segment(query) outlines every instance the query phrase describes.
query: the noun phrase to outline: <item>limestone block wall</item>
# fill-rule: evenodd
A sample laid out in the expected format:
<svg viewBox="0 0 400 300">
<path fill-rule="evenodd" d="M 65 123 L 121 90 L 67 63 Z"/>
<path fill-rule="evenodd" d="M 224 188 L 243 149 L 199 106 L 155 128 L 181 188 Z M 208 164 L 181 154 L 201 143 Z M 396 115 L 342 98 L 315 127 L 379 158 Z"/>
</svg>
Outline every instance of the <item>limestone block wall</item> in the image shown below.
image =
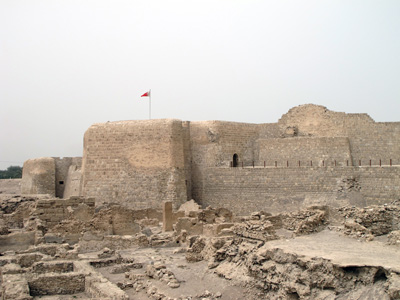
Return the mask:
<svg viewBox="0 0 400 300">
<path fill-rule="evenodd" d="M 329 137 L 334 136 L 345 136 L 345 124 L 346 114 L 342 112 L 334 112 L 329 110 L 324 106 L 309 104 L 308 104 L 295 107 L 289 110 L 288 113 L 284 114 L 278 122 L 282 134 L 284 134 L 288 127 L 293 127 L 297 128 L 299 136 L 325 136 Z M 367 114 L 361 115 L 370 121 L 373 121 Z"/>
<path fill-rule="evenodd" d="M 73 196 L 80 196 L 81 194 L 82 175 L 81 168 L 76 164 L 71 164 L 68 169 L 68 173 L 66 178 L 64 191 L 62 197 L 67 199 Z"/>
<path fill-rule="evenodd" d="M 237 214 L 245 215 L 255 211 L 262 210 L 273 213 L 296 210 L 305 206 L 327 204 L 334 206 L 338 206 L 347 204 L 361 206 L 376 204 L 388 203 L 400 197 L 400 167 L 361 167 L 312 167 L 283 168 L 208 168 L 204 181 L 201 202 L 202 206 L 225 207 Z"/>
<path fill-rule="evenodd" d="M 257 166 L 262 166 L 265 160 L 266 166 L 275 166 L 275 161 L 278 166 L 287 166 L 287 162 L 291 166 L 298 166 L 300 160 L 300 165 L 307 166 L 319 166 L 326 165 L 324 166 L 334 165 L 336 160 L 336 165 L 346 166 L 348 160 L 350 165 L 352 160 L 351 155 L 349 139 L 346 137 L 293 137 L 291 138 L 262 139 L 257 141 L 257 147 L 258 153 L 255 160 Z"/>
<path fill-rule="evenodd" d="M 366 201 L 366 205 L 390 203 L 390 202 L 400 199 L 400 167 L 392 167 L 387 166 L 383 167 L 367 167 L 355 168 L 355 176 L 359 181 L 361 189 L 361 193 Z"/>
<path fill-rule="evenodd" d="M 259 135 L 260 130 L 260 126 L 256 124 L 237 123 L 233 122 L 215 121 L 207 121 L 203 122 L 190 122 L 190 133 L 192 188 L 192 197 L 195 199 L 202 199 L 204 172 L 208 167 L 228 167 L 233 159 L 233 155 L 237 154 L 240 161 L 251 162 L 254 158 L 254 143 Z"/>
<path fill-rule="evenodd" d="M 141 209 L 151 207 L 160 207 L 163 200 L 172 200 L 177 207 L 186 200 L 187 196 L 186 177 L 184 150 L 184 131 L 180 120 L 147 120 L 145 121 L 133 121 L 111 122 L 93 125 L 86 132 L 84 138 L 84 148 L 82 172 L 83 176 L 82 191 L 83 196 L 96 198 L 96 202 L 116 202 L 133 209 Z"/>
<path fill-rule="evenodd" d="M 393 164 L 400 165 L 400 122 L 382 123 L 368 122 L 370 123 L 361 123 L 349 118 L 346 123 L 347 133 L 349 137 L 354 164 L 357 165 L 360 159 L 363 165 L 369 164 L 369 160 L 372 160 L 372 164 L 379 164 L 379 160 L 381 160 L 382 164 L 388 165 L 391 158 Z"/>
<path fill-rule="evenodd" d="M 56 167 L 54 158 L 45 157 L 47 158 L 40 158 L 32 159 L 25 161 L 23 167 L 23 171 L 21 183 L 21 194 L 48 194 L 52 196 L 56 196 L 55 181 Z"/>
<path fill-rule="evenodd" d="M 187 199 L 188 200 L 192 199 L 192 168 L 191 164 L 192 160 L 191 146 L 190 137 L 190 122 L 188 121 L 184 121 L 186 122 L 182 122 L 183 138 L 184 163 L 185 175 L 185 180 Z"/>
<path fill-rule="evenodd" d="M 55 179 L 56 193 L 56 197 L 64 198 L 64 193 L 66 192 L 67 182 L 69 183 L 68 186 L 67 193 L 66 197 L 75 196 L 79 196 L 79 183 L 80 179 L 79 175 L 79 171 L 82 165 L 82 157 L 63 157 L 65 158 L 54 157 L 55 164 L 56 168 Z M 69 178 L 69 176 L 73 176 L 75 178 Z"/>
<path fill-rule="evenodd" d="M 94 210 L 95 200 L 92 198 L 72 197 L 69 199 L 41 199 L 37 200 L 35 213 L 37 214 L 37 217 L 41 219 L 46 227 L 50 228 L 58 224 L 63 220 L 67 219 L 68 215 L 71 213 L 69 207 L 73 209 L 78 207 L 79 205 L 84 204 L 93 209 L 94 214 Z"/>
<path fill-rule="evenodd" d="M 288 128 L 295 128 L 297 136 L 320 137 L 348 137 L 349 139 L 353 165 L 358 165 L 360 160 L 362 164 L 369 165 L 369 160 L 373 160 L 372 164 L 379 164 L 379 160 L 388 165 L 391 158 L 393 164 L 400 164 L 399 158 L 400 148 L 400 122 L 380 123 L 376 123 L 368 114 L 348 114 L 340 112 L 334 112 L 329 110 L 325 107 L 317 105 L 308 104 L 295 107 L 289 110 L 286 114 L 282 116 L 278 123 L 281 133 L 283 137 Z"/>
</svg>

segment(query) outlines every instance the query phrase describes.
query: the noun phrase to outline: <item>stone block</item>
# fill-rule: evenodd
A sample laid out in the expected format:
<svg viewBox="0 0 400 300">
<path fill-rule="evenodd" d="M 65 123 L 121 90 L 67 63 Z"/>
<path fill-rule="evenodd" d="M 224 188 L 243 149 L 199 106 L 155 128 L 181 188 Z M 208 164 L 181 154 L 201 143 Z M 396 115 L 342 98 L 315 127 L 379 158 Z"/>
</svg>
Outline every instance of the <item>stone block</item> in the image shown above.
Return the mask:
<svg viewBox="0 0 400 300">
<path fill-rule="evenodd" d="M 173 229 L 173 214 L 172 207 L 173 203 L 170 201 L 165 201 L 163 204 L 163 231 L 172 231 Z"/>
<path fill-rule="evenodd" d="M 24 268 L 29 267 L 31 267 L 34 263 L 43 259 L 44 255 L 39 253 L 28 253 L 26 254 L 20 254 L 17 259 L 19 265 Z"/>
<path fill-rule="evenodd" d="M 74 269 L 73 262 L 68 262 L 57 261 L 53 262 L 35 262 L 32 266 L 32 271 L 35 273 L 43 274 L 44 273 L 64 273 L 73 272 Z"/>
<path fill-rule="evenodd" d="M 203 233 L 203 224 L 199 222 L 198 221 L 197 219 L 184 217 L 185 218 L 179 218 L 178 221 L 175 226 L 175 230 L 179 233 L 183 230 L 185 230 L 186 231 L 188 235 L 198 235 Z"/>
<path fill-rule="evenodd" d="M 33 296 L 49 295 L 66 294 L 73 294 L 83 292 L 85 291 L 85 275 L 78 273 L 67 273 L 63 274 L 43 274 L 35 277 L 29 280 L 29 284 L 30 294 Z"/>
<path fill-rule="evenodd" d="M 3 290 L 2 299 L 27 300 L 32 299 L 30 292 L 27 279 L 26 280 L 25 274 L 2 274 L 2 288 Z"/>
<path fill-rule="evenodd" d="M 34 230 L 29 232 L 16 232 L 6 235 L 0 235 L 0 252 L 3 252 L 11 250 L 17 251 L 18 250 L 25 250 L 27 249 L 35 243 L 35 234 Z"/>
<path fill-rule="evenodd" d="M 19 264 L 11 263 L 9 264 L 7 264 L 1 268 L 1 274 L 17 274 L 24 273 L 24 272 Z"/>
</svg>

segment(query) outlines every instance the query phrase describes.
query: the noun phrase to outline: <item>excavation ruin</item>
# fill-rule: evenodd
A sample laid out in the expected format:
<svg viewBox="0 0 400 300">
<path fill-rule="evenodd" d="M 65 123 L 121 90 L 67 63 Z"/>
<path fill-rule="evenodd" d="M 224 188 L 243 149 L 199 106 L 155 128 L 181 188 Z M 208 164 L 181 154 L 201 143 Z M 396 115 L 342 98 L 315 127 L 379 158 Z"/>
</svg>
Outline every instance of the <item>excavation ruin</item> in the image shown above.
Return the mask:
<svg viewBox="0 0 400 300">
<path fill-rule="evenodd" d="M 303 105 L 292 109 L 275 124 L 248 124 L 216 121 L 206 122 L 184 122 L 177 120 L 124 121 L 95 124 L 85 133 L 83 157 L 70 158 L 38 158 L 25 161 L 22 179 L 0 180 L 0 299 L 181 299 L 223 299 L 400 299 L 400 123 L 376 123 L 368 115 L 337 113 L 315 105 Z"/>
</svg>

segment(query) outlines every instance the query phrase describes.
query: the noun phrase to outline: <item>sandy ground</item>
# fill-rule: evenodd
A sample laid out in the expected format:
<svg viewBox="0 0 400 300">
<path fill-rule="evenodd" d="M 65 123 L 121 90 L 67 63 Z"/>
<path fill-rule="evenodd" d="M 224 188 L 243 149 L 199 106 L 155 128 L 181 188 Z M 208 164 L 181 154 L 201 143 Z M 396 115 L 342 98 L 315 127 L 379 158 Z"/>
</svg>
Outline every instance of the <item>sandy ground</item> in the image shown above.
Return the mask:
<svg viewBox="0 0 400 300">
<path fill-rule="evenodd" d="M 266 243 L 265 247 L 272 248 L 279 248 L 287 252 L 310 257 L 318 257 L 331 260 L 331 262 L 342 266 L 380 266 L 400 272 L 400 248 L 388 245 L 380 241 L 363 241 L 348 237 L 333 230 L 327 230 L 306 236 L 283 240 L 277 240 Z"/>
<path fill-rule="evenodd" d="M 200 295 L 207 291 L 215 294 L 218 292 L 222 293 L 221 300 L 227 300 L 246 299 L 245 292 L 243 288 L 237 283 L 220 277 L 215 274 L 207 268 L 207 262 L 203 261 L 194 263 L 190 263 L 186 261 L 184 253 L 173 253 L 176 248 L 148 248 L 144 249 L 130 249 L 119 252 L 123 258 L 134 258 L 134 262 L 141 263 L 145 265 L 159 262 L 165 265 L 167 269 L 173 272 L 180 284 L 180 288 L 171 288 L 161 281 L 152 279 L 149 279 L 152 285 L 156 287 L 161 292 L 167 296 L 174 298 Z M 122 282 L 126 280 L 124 274 L 109 274 L 113 266 L 96 269 L 112 282 Z M 140 300 L 149 299 L 144 290 L 138 293 L 132 288 L 124 291 L 129 295 L 131 299 L 136 299 Z M 144 274 L 145 268 L 141 269 L 135 269 L 134 272 L 138 274 Z"/>
</svg>

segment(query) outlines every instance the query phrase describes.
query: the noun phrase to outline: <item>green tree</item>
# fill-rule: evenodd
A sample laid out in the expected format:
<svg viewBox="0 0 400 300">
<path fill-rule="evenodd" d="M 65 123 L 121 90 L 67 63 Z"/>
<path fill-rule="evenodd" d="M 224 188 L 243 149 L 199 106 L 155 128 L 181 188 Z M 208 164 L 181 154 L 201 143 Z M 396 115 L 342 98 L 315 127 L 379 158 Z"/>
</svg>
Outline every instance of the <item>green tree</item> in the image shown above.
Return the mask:
<svg viewBox="0 0 400 300">
<path fill-rule="evenodd" d="M 0 170 L 0 179 L 18 178 L 22 178 L 22 167 L 18 166 L 11 166 L 6 169 L 8 170 Z"/>
</svg>

